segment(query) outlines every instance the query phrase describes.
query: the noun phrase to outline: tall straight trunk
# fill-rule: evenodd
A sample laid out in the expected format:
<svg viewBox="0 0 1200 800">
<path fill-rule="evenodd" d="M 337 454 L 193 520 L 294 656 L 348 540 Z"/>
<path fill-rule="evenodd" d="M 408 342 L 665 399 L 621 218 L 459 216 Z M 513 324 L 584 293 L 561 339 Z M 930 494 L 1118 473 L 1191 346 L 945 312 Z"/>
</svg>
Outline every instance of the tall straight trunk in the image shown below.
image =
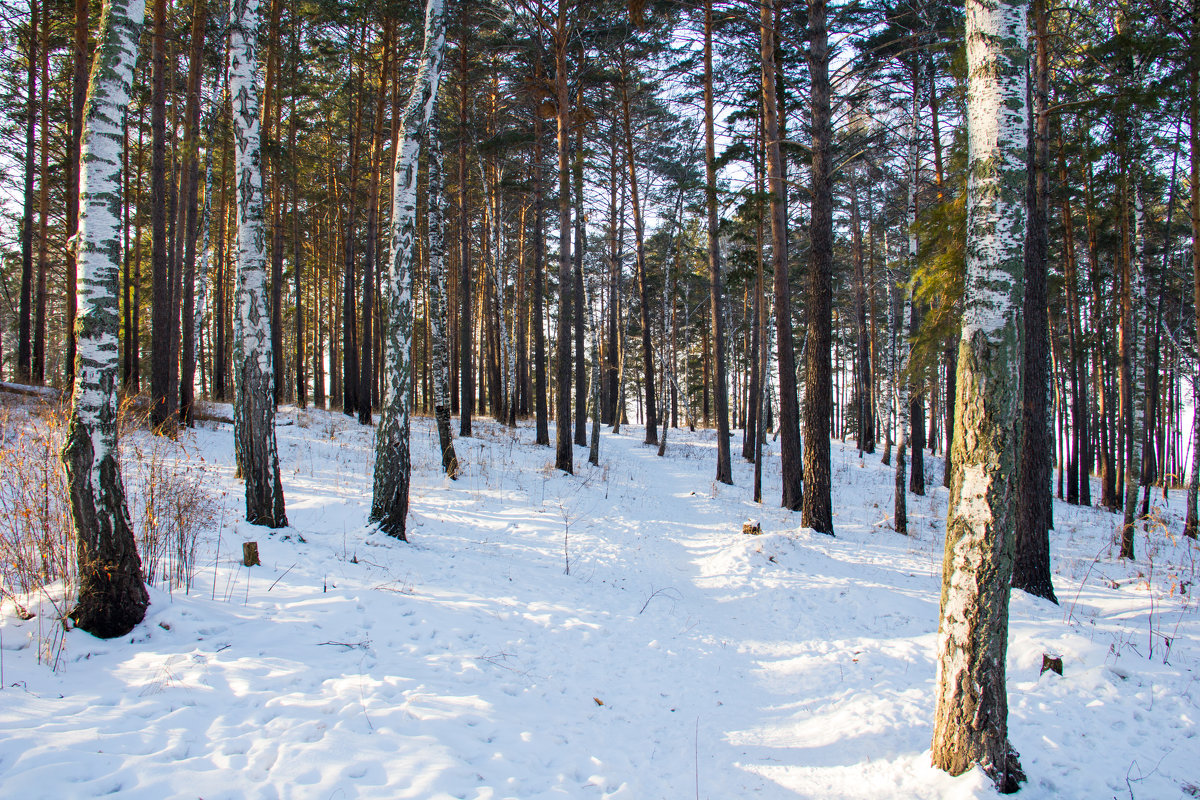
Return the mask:
<svg viewBox="0 0 1200 800">
<path fill-rule="evenodd" d="M 849 173 L 851 201 L 850 220 L 852 242 L 851 246 L 854 275 L 854 309 L 856 333 L 856 383 L 854 396 L 859 452 L 874 453 L 875 447 L 873 380 L 873 369 L 867 321 L 867 285 L 864 273 L 864 260 L 860 212 L 858 200 L 857 172 L 852 166 Z"/>
<path fill-rule="evenodd" d="M 712 38 L 712 0 L 705 0 L 704 81 L 706 197 L 710 303 L 715 375 L 715 408 L 717 420 L 717 450 L 716 481 L 732 485 L 727 378 L 726 373 L 725 342 L 717 200 L 713 95 Z"/>
<path fill-rule="evenodd" d="M 573 473 L 573 456 L 570 420 L 570 397 L 571 369 L 570 336 L 572 315 L 571 302 L 571 269 L 570 238 L 571 206 L 569 164 L 570 122 L 569 90 L 567 77 L 568 59 L 568 35 L 567 12 L 569 0 L 558 0 L 554 37 L 555 83 L 557 106 L 557 130 L 559 193 L 559 312 L 556 347 L 556 468 L 569 473 Z"/>
<path fill-rule="evenodd" d="M 72 88 L 70 140 L 67 145 L 66 170 L 66 196 L 73 199 L 78 195 L 80 186 L 80 159 L 85 100 L 89 73 L 88 41 L 89 37 L 89 0 L 75 0 L 72 57 Z M 75 248 L 67 247 L 65 262 L 65 322 L 64 371 L 68 380 L 73 380 L 75 372 L 76 338 L 76 281 L 77 269 Z M 66 236 L 68 241 L 77 234 L 79 208 L 69 200 L 66 204 Z"/>
<path fill-rule="evenodd" d="M 1190 182 L 1191 192 L 1189 205 L 1192 243 L 1192 263 L 1196 341 L 1200 341 L 1200 60 L 1193 59 L 1189 74 L 1189 104 L 1188 108 L 1190 136 Z M 1196 455 L 1200 447 L 1194 443 L 1187 485 L 1185 535 L 1195 540 L 1198 531 L 1197 496 L 1200 483 L 1200 459 Z M 1192 0 L 1191 41 L 1194 48 L 1200 40 L 1200 0 Z M 1200 408 L 1200 364 L 1196 364 L 1192 373 L 1194 407 Z M 1193 413 L 1193 443 L 1200 442 L 1200 413 Z"/>
<path fill-rule="evenodd" d="M 192 8 L 192 21 L 186 101 L 184 120 L 185 136 L 183 174 L 185 190 L 180 201 L 185 223 L 180 233 L 184 238 L 182 301 L 182 325 L 180 342 L 179 417 L 182 424 L 190 427 L 193 423 L 194 387 L 196 368 L 195 284 L 196 242 L 199 231 L 198 195 L 199 173 L 197 151 L 200 133 L 200 94 L 204 65 L 203 58 L 207 10 L 207 0 L 194 0 Z"/>
<path fill-rule="evenodd" d="M 762 405 L 761 396 L 765 373 L 760 367 L 763 361 L 760 349 L 764 340 L 761 323 L 765 289 L 764 282 L 765 257 L 764 252 L 764 228 L 761 202 L 755 215 L 755 242 L 756 270 L 752 308 L 750 355 L 750 373 L 748 378 L 747 409 L 743 446 L 743 458 L 758 465 Z M 763 160 L 762 113 L 756 116 L 755 146 L 753 162 L 753 184 L 756 195 L 762 198 L 764 185 Z M 761 471 L 756 465 L 753 494 L 755 502 L 761 502 Z"/>
<path fill-rule="evenodd" d="M 933 765 L 957 776 L 979 764 L 1002 792 L 1016 791 L 1024 777 L 1015 752 L 1008 741 L 1006 679 L 1009 591 L 1013 559 L 1016 489 L 1014 480 L 1019 436 L 1021 343 L 1019 325 L 1024 258 L 1027 99 L 1025 6 L 1021 3 L 968 1 L 966 7 L 968 157 L 966 279 L 959 356 L 954 468 L 948 512 L 939 625 Z"/>
<path fill-rule="evenodd" d="M 226 223 L 228 218 L 229 162 L 230 149 L 227 138 L 222 147 L 221 182 L 216 243 L 215 265 L 217 294 L 216 298 L 213 323 L 215 329 L 213 353 L 213 399 L 219 402 L 225 401 L 226 396 L 228 365 L 226 356 L 227 346 L 227 324 L 229 300 L 230 296 L 226 253 L 227 235 Z"/>
<path fill-rule="evenodd" d="M 359 362 L 360 342 L 358 332 L 359 315 L 358 311 L 356 261 L 358 189 L 361 143 L 361 130 L 363 113 L 362 90 L 364 69 L 360 69 L 356 80 L 351 81 L 355 109 L 352 115 L 347 192 L 348 197 L 343 242 L 342 331 L 342 411 L 349 416 L 355 415 L 359 407 L 359 393 L 366 387 L 360 387 Z M 366 43 L 365 23 L 359 40 L 360 48 Z"/>
<path fill-rule="evenodd" d="M 41 42 L 40 79 L 41 99 L 38 103 L 42 143 L 38 168 L 37 215 L 37 270 L 34 280 L 34 330 L 32 334 L 34 348 L 31 358 L 32 379 L 40 385 L 46 378 L 46 281 L 49 270 L 50 196 L 50 154 L 49 150 L 50 134 L 50 14 L 42 14 Z M 128 213 L 131 209 L 126 200 L 128 196 L 128 153 L 129 149 L 127 115 L 121 115 L 121 232 L 126 244 L 120 248 L 122 261 L 128 258 Z"/>
<path fill-rule="evenodd" d="M 811 82 L 812 136 L 812 195 L 807 304 L 807 328 L 804 427 L 804 484 L 802 524 L 822 533 L 833 535 L 831 490 L 830 443 L 832 408 L 832 284 L 833 256 L 832 133 L 826 0 L 810 0 L 809 5 L 809 69 Z"/>
<path fill-rule="evenodd" d="M 641 207 L 634 147 L 629 93 L 627 64 L 625 66 L 625 76 L 621 84 L 621 97 L 626 156 L 630 180 L 629 185 L 634 224 L 636 267 L 639 285 L 639 298 L 641 322 L 641 336 L 645 399 L 645 444 L 658 444 L 657 423 L 657 412 L 653 356 L 651 340 L 650 300 L 644 242 L 644 224 Z"/>
<path fill-rule="evenodd" d="M 49 49 L 51 19 L 49 14 L 43 14 L 40 35 L 40 133 L 39 196 L 38 251 L 37 266 L 33 289 L 32 372 L 33 381 L 40 384 L 45 380 L 47 285 L 49 266 L 49 141 Z M 123 267 L 128 258 L 128 216 L 129 212 L 128 193 L 129 172 L 128 167 L 128 127 L 126 110 L 122 119 L 122 168 L 121 172 L 122 214 L 121 230 L 123 238 L 122 255 Z"/>
<path fill-rule="evenodd" d="M 1064 280 L 1067 304 L 1067 318 L 1069 358 L 1068 375 L 1071 387 L 1071 427 L 1072 457 L 1068 466 L 1067 499 L 1068 503 L 1090 505 L 1091 501 L 1090 485 L 1091 455 L 1087 392 L 1086 353 L 1081 330 L 1077 259 L 1075 253 L 1074 222 L 1069 198 L 1064 195 L 1061 204 L 1061 218 L 1064 234 Z M 1061 137 L 1059 143 L 1059 178 L 1062 185 L 1067 185 L 1066 164 Z"/>
<path fill-rule="evenodd" d="M 416 242 L 417 176 L 421 139 L 436 101 L 445 41 L 442 0 L 426 0 L 424 44 L 412 90 L 399 122 L 400 138 L 396 149 L 393 177 L 393 199 L 390 230 L 390 256 L 383 288 L 384 307 L 383 326 L 385 338 L 384 388 L 377 434 L 373 492 L 370 520 L 388 535 L 407 541 L 406 521 L 409 504 L 410 474 L 410 406 L 411 402 L 413 317 L 412 298 L 414 266 L 417 262 Z"/>
<path fill-rule="evenodd" d="M 280 124 L 281 95 L 280 84 L 280 20 L 283 2 L 279 0 L 271 0 L 269 9 L 265 87 L 263 110 L 263 140 L 269 150 L 264 179 L 270 183 L 264 187 L 271 226 L 270 267 L 270 287 L 271 345 L 273 357 L 273 401 L 277 404 L 281 401 L 284 384 L 284 366 L 286 362 L 282 344 L 283 232 L 284 191 L 277 148 Z"/>
<path fill-rule="evenodd" d="M 157 430 L 171 423 L 168 402 L 171 373 L 170 347 L 171 335 L 171 291 L 167 232 L 166 143 L 166 66 L 165 47 L 167 0 L 154 0 L 154 20 L 152 41 L 151 134 L 151 193 L 152 287 L 151 376 L 150 423 Z"/>
<path fill-rule="evenodd" d="M 609 212 L 609 262 L 607 340 L 605 351 L 605 421 L 615 426 L 620 425 L 616 417 L 622 412 L 617 406 L 619 367 L 621 272 L 621 246 L 619 230 L 623 220 L 618 211 L 618 188 L 621 173 L 617 130 L 614 124 L 610 131 L 609 179 L 610 189 Z"/>
<path fill-rule="evenodd" d="M 532 318 L 534 347 L 535 439 L 536 444 L 548 446 L 547 361 L 543 305 L 544 299 L 545 239 L 544 194 L 543 125 L 539 98 L 535 95 L 533 156 L 534 215 L 534 233 L 533 237 L 534 259 Z M 542 79 L 542 59 L 535 55 L 535 77 L 539 83 Z"/>
<path fill-rule="evenodd" d="M 803 499 L 803 472 L 796 379 L 795 355 L 791 318 L 790 285 L 788 270 L 786 194 L 780 140 L 780 124 L 776 91 L 776 67 L 775 0 L 765 0 L 760 7 L 760 32 L 765 145 L 768 168 L 774 284 L 774 311 L 777 336 L 779 383 L 779 431 L 782 479 L 782 506 L 791 510 L 800 510 Z"/>
<path fill-rule="evenodd" d="M 233 363 L 235 396 L 234 407 L 235 441 L 246 492 L 246 521 L 274 528 L 287 526 L 275 434 L 274 374 L 266 280 L 265 219 L 263 203 L 258 76 L 258 38 L 261 21 L 257 0 L 231 0 L 229 26 L 229 75 L 236 149 L 238 241 L 235 338 Z"/>
<path fill-rule="evenodd" d="M 1087 248 L 1092 299 L 1090 316 L 1091 328 L 1097 339 L 1093 352 L 1093 380 L 1096 393 L 1099 464 L 1101 483 L 1100 506 L 1110 510 L 1116 508 L 1113 459 L 1109 439 L 1111 427 L 1108 423 L 1112 411 L 1110 392 L 1106 381 L 1104 365 L 1109 339 L 1106 333 L 1106 322 L 1101 282 L 1098 239 L 1098 224 L 1092 189 L 1093 181 L 1093 169 L 1089 161 L 1085 176 L 1085 214 L 1088 244 Z"/>
<path fill-rule="evenodd" d="M 586 234 L 584 218 L 583 192 L 584 144 L 582 121 L 576 124 L 576 132 L 573 165 L 574 221 L 574 297 L 573 306 L 576 311 L 574 318 L 574 334 L 575 356 L 574 364 L 575 386 L 575 419 L 574 444 L 587 447 L 587 387 L 585 359 L 585 330 L 588 314 L 585 303 L 583 268 Z M 582 106 L 582 87 L 577 90 L 577 103 Z M 580 71 L 586 68 L 581 59 Z"/>
<path fill-rule="evenodd" d="M 471 292 L 470 248 L 468 198 L 468 170 L 467 165 L 469 90 L 469 65 L 466 36 L 469 29 L 466 17 L 469 6 L 463 3 L 459 7 L 464 40 L 458 43 L 459 55 L 458 73 L 459 97 L 458 154 L 459 213 L 460 248 L 459 253 L 459 281 L 458 285 L 460 302 L 459 324 L 460 404 L 460 437 L 469 437 L 472 433 L 472 408 L 474 393 L 473 373 L 471 366 L 474 353 L 472 333 L 473 310 Z"/>
<path fill-rule="evenodd" d="M 430 333 L 433 367 L 434 412 L 438 433 L 444 473 L 453 479 L 457 477 L 459 466 L 453 443 L 450 422 L 450 381 L 446 275 L 444 267 L 445 257 L 442 186 L 443 165 L 439 117 L 436 111 L 431 111 L 426 139 L 428 144 L 428 224 Z"/>
<path fill-rule="evenodd" d="M 1147 346 L 1146 339 L 1149 327 L 1145 294 L 1145 221 L 1141 191 L 1137 183 L 1140 177 L 1139 160 L 1135 158 L 1130 167 L 1134 212 L 1134 227 L 1122 290 L 1122 331 L 1128 328 L 1128 339 L 1123 342 L 1126 366 L 1122 376 L 1127 382 L 1126 441 L 1124 485 L 1124 519 L 1119 557 L 1131 559 L 1135 558 L 1134 535 L 1138 515 L 1137 500 L 1142 483 L 1147 430 L 1146 419 L 1146 386 L 1149 382 L 1145 360 Z M 1139 131 L 1135 127 L 1131 141 L 1139 141 Z"/>
<path fill-rule="evenodd" d="M 296 175 L 296 134 L 297 130 L 296 97 L 293 92 L 289 114 L 289 127 L 288 142 L 291 200 L 294 294 L 294 363 L 295 399 L 300 409 L 307 406 L 307 387 L 305 349 L 305 336 L 302 281 L 304 245 Z M 291 51 L 294 59 L 298 56 L 299 31 L 293 31 Z M 298 18 L 295 25 L 302 24 Z"/>
<path fill-rule="evenodd" d="M 374 382 L 372 355 L 374 340 L 372 333 L 378 227 L 379 196 L 380 192 L 381 154 L 384 148 L 384 127 L 391 63 L 392 37 L 394 21 L 389 15 L 384 21 L 381 47 L 382 53 L 379 87 L 373 119 L 368 168 L 370 172 L 362 287 L 362 334 L 360 344 L 360 362 L 358 407 L 357 411 L 359 424 L 370 425 L 372 420 L 372 393 L 370 389 Z"/>
<path fill-rule="evenodd" d="M 1056 603 L 1050 568 L 1049 539 L 1051 500 L 1051 475 L 1054 451 L 1052 431 L 1053 415 L 1047 404 L 1050 376 L 1048 371 L 1050 342 L 1046 292 L 1048 250 L 1049 156 L 1048 69 L 1046 44 L 1047 14 L 1044 0 L 1033 0 L 1031 14 L 1035 29 L 1036 57 L 1032 65 L 1033 123 L 1030 129 L 1031 159 L 1027 182 L 1027 225 L 1025 255 L 1025 282 L 1023 312 L 1022 421 L 1017 496 L 1016 553 L 1012 581 L 1015 588 Z"/>
<path fill-rule="evenodd" d="M 17 362 L 17 375 L 20 382 L 28 382 L 32 374 L 32 337 L 33 263 L 34 211 L 37 202 L 34 189 L 37 166 L 35 155 L 36 132 L 38 119 L 37 76 L 39 24 L 39 12 L 37 0 L 31 0 L 27 50 L 27 88 L 25 137 L 24 193 L 21 227 L 21 277 L 19 307 Z"/>
<path fill-rule="evenodd" d="M 99 637 L 122 636 L 143 620 L 149 600 L 126 503 L 117 450 L 117 347 L 120 311 L 120 172 L 123 155 L 122 116 L 128 105 L 145 5 L 141 0 L 106 0 L 102 14 L 95 65 L 85 108 L 85 122 L 81 140 L 83 155 L 79 197 L 79 235 L 76 240 L 79 292 L 79 358 L 74 374 L 74 391 L 62 458 L 66 472 L 78 557 L 77 602 L 69 614 L 77 626 Z"/>
</svg>

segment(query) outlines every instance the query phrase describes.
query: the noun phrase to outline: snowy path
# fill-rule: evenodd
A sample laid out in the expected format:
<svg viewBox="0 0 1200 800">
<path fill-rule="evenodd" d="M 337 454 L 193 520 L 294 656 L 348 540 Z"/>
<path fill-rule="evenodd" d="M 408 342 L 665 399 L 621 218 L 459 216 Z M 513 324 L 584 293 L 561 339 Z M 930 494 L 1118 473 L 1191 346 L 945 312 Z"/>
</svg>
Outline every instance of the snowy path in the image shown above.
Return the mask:
<svg viewBox="0 0 1200 800">
<path fill-rule="evenodd" d="M 4 609 L 5 689 L 0 698 L 0 796 L 57 797 L 351 798 L 771 798 L 990 797 L 993 792 L 977 772 L 954 780 L 928 766 L 944 489 L 910 501 L 911 538 L 890 532 L 891 471 L 847 448 L 833 448 L 837 539 L 798 529 L 799 517 L 778 509 L 778 460 L 769 459 L 763 507 L 749 501 L 750 468 L 735 457 L 735 487 L 714 484 L 712 435 L 673 432 L 665 460 L 640 443 L 642 429 L 602 439 L 602 467 L 590 468 L 576 449 L 577 476 L 555 473 L 551 453 L 488 423 L 477 424 L 477 437 L 455 443 L 467 471 L 454 483 L 436 473 L 432 426 L 420 419 L 414 431 L 416 478 L 410 545 L 364 530 L 370 488 L 370 432 L 337 415 L 312 412 L 279 432 L 291 528 L 274 535 L 237 523 L 241 491 L 227 466 L 232 460 L 227 430 L 197 432 L 197 446 L 227 497 L 219 557 L 210 551 L 191 595 L 154 593 L 150 616 L 131 639 L 105 643 L 71 632 L 58 675 L 34 664 L 28 626 Z M 1009 670 L 1013 737 L 1031 777 L 1025 797 L 1180 797 L 1199 762 L 1196 603 L 1158 597 L 1159 626 L 1176 625 L 1169 665 L 1138 652 L 1150 594 L 1127 580 L 1115 591 L 1097 577 L 1146 567 L 1090 559 L 1107 535 L 1104 512 L 1070 509 L 1060 513 L 1056 579 L 1072 622 L 1060 608 L 1016 596 Z M 247 571 L 235 561 L 244 538 L 258 539 L 265 566 Z M 1044 648 L 1063 652 L 1068 677 L 1037 676 Z M 754 538 L 740 533 L 745 518 L 759 518 L 766 533 Z M 1159 566 L 1195 551 L 1162 548 Z"/>
</svg>

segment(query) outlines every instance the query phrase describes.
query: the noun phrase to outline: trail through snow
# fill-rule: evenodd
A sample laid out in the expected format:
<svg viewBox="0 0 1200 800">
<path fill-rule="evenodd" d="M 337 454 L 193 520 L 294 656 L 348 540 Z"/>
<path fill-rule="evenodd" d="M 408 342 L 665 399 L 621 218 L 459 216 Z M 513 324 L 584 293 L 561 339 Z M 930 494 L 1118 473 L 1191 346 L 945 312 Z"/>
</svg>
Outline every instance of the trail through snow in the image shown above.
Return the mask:
<svg viewBox="0 0 1200 800">
<path fill-rule="evenodd" d="M 955 780 L 929 766 L 937 611 L 946 491 L 909 499 L 911 537 L 890 530 L 892 472 L 870 454 L 860 461 L 852 443 L 834 443 L 835 539 L 799 529 L 799 516 L 778 509 L 778 457 L 767 458 L 764 507 L 750 502 L 751 467 L 735 459 L 733 488 L 714 483 L 714 433 L 672 431 L 666 459 L 640 443 L 641 429 L 602 438 L 600 468 L 582 464 L 574 477 L 553 470 L 553 450 L 532 446 L 532 429 L 477 423 L 477 437 L 455 441 L 464 472 L 457 482 L 441 476 L 432 419 L 413 421 L 414 488 L 409 545 L 368 530 L 373 432 L 336 413 L 283 409 L 278 436 L 290 528 L 274 533 L 239 522 L 242 489 L 232 476 L 232 435 L 224 424 L 196 430 L 188 452 L 208 468 L 213 490 L 224 495 L 223 528 L 211 535 L 191 593 L 153 591 L 149 617 L 130 637 L 104 643 L 76 630 L 68 634 L 57 673 L 35 663 L 37 619 L 22 622 L 5 602 L 0 627 L 5 686 L 0 695 L 0 797 L 502 798 L 979 798 L 995 794 L 978 770 Z M 1195 545 L 1169 536 L 1183 502 L 1173 493 L 1165 524 L 1139 537 L 1143 561 L 1122 563 L 1108 546 L 1118 519 L 1102 511 L 1057 505 L 1052 545 L 1061 608 L 1015 593 L 1009 655 L 1010 732 L 1029 777 L 1025 798 L 1200 797 L 1197 660 L 1200 620 L 1193 595 Z M 1062 654 L 1066 676 L 1038 675 L 1043 651 Z M 241 542 L 258 540 L 264 566 L 240 567 Z M 747 517 L 762 522 L 762 537 L 740 533 Z"/>
</svg>

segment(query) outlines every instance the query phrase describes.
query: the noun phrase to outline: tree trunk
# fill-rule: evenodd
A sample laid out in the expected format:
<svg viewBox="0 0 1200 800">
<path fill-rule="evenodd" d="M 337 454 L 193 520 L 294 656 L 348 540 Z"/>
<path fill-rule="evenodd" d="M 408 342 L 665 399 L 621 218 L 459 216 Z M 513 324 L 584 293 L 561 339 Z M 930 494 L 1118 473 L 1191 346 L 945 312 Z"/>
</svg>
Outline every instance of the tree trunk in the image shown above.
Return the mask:
<svg viewBox="0 0 1200 800">
<path fill-rule="evenodd" d="M 559 280 L 560 310 L 557 329 L 556 356 L 556 468 L 568 473 L 573 473 L 573 456 L 570 420 L 571 347 L 570 337 L 572 313 L 571 304 L 571 269 L 570 238 L 571 206 L 569 166 L 570 112 L 567 73 L 568 61 L 567 57 L 568 37 L 567 8 L 570 0 L 558 0 L 554 37 L 555 73 L 559 186 Z"/>
<path fill-rule="evenodd" d="M 258 38 L 261 21 L 257 0 L 231 0 L 230 12 L 229 69 L 236 151 L 238 240 L 235 341 L 234 346 L 234 431 L 246 490 L 246 521 L 276 529 L 287 525 L 275 437 L 274 376 L 266 280 L 265 223 L 263 203 L 258 90 Z"/>
<path fill-rule="evenodd" d="M 427 136 L 428 150 L 428 212 L 430 328 L 433 370 L 434 413 L 437 425 L 443 470 L 452 479 L 457 477 L 459 466 L 453 443 L 450 422 L 450 388 L 446 274 L 444 269 L 445 253 L 442 208 L 442 154 L 439 117 L 435 110 L 430 113 Z"/>
<path fill-rule="evenodd" d="M 804 416 L 804 484 L 802 525 L 826 534 L 833 535 L 830 460 L 830 432 L 832 412 L 831 365 L 832 333 L 833 210 L 831 149 L 832 136 L 826 0 L 810 0 L 809 5 L 809 70 L 811 78 L 813 196 L 811 210 L 811 250 L 808 273 L 805 411 Z"/>
<path fill-rule="evenodd" d="M 712 37 L 712 0 L 705 0 L 704 81 L 706 196 L 710 300 L 715 376 L 715 408 L 717 420 L 717 451 L 716 480 L 721 483 L 732 485 L 728 399 L 725 353 L 725 337 L 722 294 L 720 250 L 717 201 L 713 96 Z"/>
<path fill-rule="evenodd" d="M 199 182 L 198 145 L 200 134 L 200 97 L 204 65 L 203 57 L 207 11 L 207 0 L 194 0 L 192 11 L 191 43 L 184 124 L 185 129 L 184 162 L 182 169 L 186 189 L 181 200 L 185 222 L 180 235 L 184 236 L 182 315 L 179 366 L 179 421 L 189 428 L 193 423 L 194 388 L 196 368 L 195 273 L 197 236 L 199 232 L 198 196 Z"/>
<path fill-rule="evenodd" d="M 381 154 L 384 147 L 384 126 L 391 62 L 393 20 L 389 15 L 384 21 L 381 47 L 382 53 L 379 88 L 373 120 L 368 168 L 370 172 L 367 220 L 365 241 L 362 306 L 362 334 L 360 344 L 359 394 L 357 411 L 359 424 L 370 425 L 372 421 L 372 388 L 374 381 L 372 355 L 374 340 L 372 333 L 375 274 L 377 258 L 379 196 L 380 192 Z"/>
<path fill-rule="evenodd" d="M 32 343 L 33 255 L 35 193 L 35 176 L 37 172 L 35 153 L 36 132 L 38 115 L 37 82 L 39 11 L 37 0 L 31 0 L 27 50 L 27 99 L 25 133 L 24 197 L 20 236 L 21 256 L 21 276 L 19 306 L 17 361 L 17 377 L 19 382 L 27 382 L 31 379 Z M 68 195 L 68 205 L 71 199 Z"/>
<path fill-rule="evenodd" d="M 780 124 L 776 91 L 775 34 L 774 11 L 776 0 L 765 0 L 760 7 L 760 30 L 764 119 L 764 132 L 768 170 L 774 279 L 774 310 L 777 333 L 779 384 L 779 431 L 782 477 L 782 506 L 791 510 L 800 510 L 803 499 L 803 471 L 796 380 L 795 355 L 791 321 L 790 284 L 788 272 L 786 194 L 780 140 Z"/>
<path fill-rule="evenodd" d="M 89 34 L 89 0 L 75 0 L 72 60 L 72 95 L 70 140 L 67 147 L 67 176 L 66 197 L 72 199 L 80 193 L 80 152 L 84 119 L 84 108 L 89 72 L 88 42 Z M 75 372 L 76 338 L 76 281 L 77 269 L 75 248 L 66 247 L 65 272 L 65 324 L 64 371 L 68 380 L 73 380 Z M 73 201 L 66 202 L 66 235 L 68 241 L 77 234 L 79 210 Z"/>
<path fill-rule="evenodd" d="M 574 219 L 574 307 L 575 383 L 575 421 L 574 444 L 587 447 L 587 387 L 585 357 L 585 333 L 589 312 L 585 304 L 585 293 L 583 272 L 584 254 L 586 246 L 586 226 L 584 220 L 583 186 L 584 150 L 584 122 L 578 121 L 576 127 L 573 165 Z M 583 107 L 582 86 L 577 88 L 576 103 Z M 586 69 L 581 51 L 580 73 Z"/>
<path fill-rule="evenodd" d="M 932 764 L 957 776 L 980 764 L 1002 792 L 1016 791 L 1024 777 L 1007 734 L 1006 656 L 1015 517 L 1015 485 L 1011 478 L 1018 464 L 1021 348 L 1018 323 L 1022 285 L 1027 118 L 1025 7 L 1020 3 L 967 1 L 966 12 L 968 71 L 967 117 L 969 145 L 967 210 L 966 281 L 958 367 L 954 465 L 947 523 L 938 643 L 938 670 Z"/>
<path fill-rule="evenodd" d="M 171 292 L 167 235 L 166 140 L 166 0 L 154 0 L 154 21 L 152 41 L 151 133 L 152 141 L 151 164 L 152 288 L 151 375 L 150 423 L 156 430 L 171 424 L 168 407 L 171 370 L 170 352 L 171 330 Z"/>
<path fill-rule="evenodd" d="M 1031 16 L 1034 23 L 1037 56 L 1031 70 L 1033 74 L 1034 122 L 1030 129 L 1032 149 L 1026 200 L 1028 217 L 1025 258 L 1025 280 L 1023 310 L 1022 420 L 1016 507 L 1017 519 L 1013 587 L 1056 603 L 1050 568 L 1049 538 L 1053 452 L 1052 413 L 1047 407 L 1050 339 L 1046 296 L 1048 233 L 1048 158 L 1049 154 L 1048 65 L 1046 58 L 1047 15 L 1044 0 L 1033 0 Z"/>
<path fill-rule="evenodd" d="M 544 319 L 545 220 L 544 215 L 544 165 L 542 148 L 544 139 L 540 95 L 534 95 L 533 183 L 534 193 L 534 262 L 532 323 L 533 327 L 535 379 L 535 442 L 539 445 L 548 446 L 547 361 Z M 542 59 L 535 56 L 535 80 L 539 85 L 542 81 Z"/>
<path fill-rule="evenodd" d="M 77 626 L 97 636 L 108 638 L 124 635 L 143 620 L 149 600 L 126 503 L 117 450 L 117 347 L 120 311 L 120 174 L 122 155 L 121 116 L 128 106 L 144 7 L 138 0 L 107 0 L 98 37 L 96 67 L 85 109 L 85 128 L 80 140 L 83 151 L 77 255 L 79 291 L 79 358 L 75 375 L 73 400 L 62 458 L 66 470 L 78 556 L 78 595 L 70 615 Z"/>
<path fill-rule="evenodd" d="M 416 260 L 416 206 L 417 174 L 421 138 L 436 101 L 445 41 L 442 0 L 427 0 L 424 43 L 412 91 L 401 117 L 399 145 L 396 149 L 390 234 L 390 256 L 383 293 L 385 299 L 383 325 L 386 341 L 381 417 L 376 437 L 376 455 L 372 504 L 370 518 L 384 532 L 405 542 L 410 483 L 410 412 L 412 371 L 411 356 L 413 317 L 412 301 L 413 273 Z"/>
<path fill-rule="evenodd" d="M 459 282 L 458 286 L 461 304 L 459 316 L 460 380 L 460 437 L 469 437 L 472 433 L 472 409 L 474 394 L 472 363 L 474 352 L 472 333 L 473 310 L 471 294 L 471 281 L 469 235 L 467 145 L 469 134 L 468 128 L 469 90 L 469 66 L 466 37 L 469 26 L 467 16 L 469 6 L 464 3 L 459 6 L 464 41 L 459 42 L 459 120 L 458 139 L 459 227 L 460 239 L 459 262 Z"/>
<path fill-rule="evenodd" d="M 1190 179 L 1191 192 L 1189 205 L 1192 240 L 1192 261 L 1196 341 L 1200 341 L 1200 60 L 1193 59 L 1189 74 Z M 1184 532 L 1189 538 L 1196 539 L 1198 530 L 1197 497 L 1200 483 L 1200 461 L 1194 449 L 1189 472 L 1186 500 L 1186 519 Z M 1200 40 L 1200 0 L 1193 0 L 1191 38 L 1193 48 Z M 1194 406 L 1200 409 L 1200 362 L 1193 367 L 1192 377 Z M 1200 413 L 1193 413 L 1193 442 L 1200 442 Z"/>
<path fill-rule="evenodd" d="M 641 323 L 641 336 L 645 399 L 645 444 L 658 445 L 657 425 L 658 427 L 653 357 L 651 338 L 650 299 L 644 241 L 644 221 L 642 215 L 633 138 L 628 79 L 628 67 L 623 63 L 624 76 L 621 85 L 621 96 L 626 155 L 630 179 L 630 194 L 634 223 L 636 268 L 639 285 L 639 299 Z"/>
</svg>

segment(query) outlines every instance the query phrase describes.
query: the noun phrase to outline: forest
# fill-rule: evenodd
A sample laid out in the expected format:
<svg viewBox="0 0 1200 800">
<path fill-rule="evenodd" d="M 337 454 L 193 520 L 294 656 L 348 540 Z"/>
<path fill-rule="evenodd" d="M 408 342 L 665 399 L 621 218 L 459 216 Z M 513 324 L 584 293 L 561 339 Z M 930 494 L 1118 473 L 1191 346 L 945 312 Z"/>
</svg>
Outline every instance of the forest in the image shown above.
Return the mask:
<svg viewBox="0 0 1200 800">
<path fill-rule="evenodd" d="M 476 477 L 484 443 L 506 435 L 553 460 L 541 474 L 587 486 L 623 435 L 655 455 L 701 452 L 713 493 L 746 486 L 749 514 L 797 513 L 792 527 L 838 540 L 851 503 L 882 502 L 886 529 L 918 539 L 931 512 L 944 535 L 931 761 L 955 777 L 977 766 L 1001 793 L 1028 780 L 1008 737 L 1005 662 L 1011 589 L 1054 605 L 1064 600 L 1057 534 L 1095 511 L 1117 563 L 1158 556 L 1157 530 L 1188 549 L 1197 536 L 1200 342 L 1200 7 L 1196 1 L 996 0 L 806 0 L 229 0 L 15 0 L 0 8 L 0 387 L 65 403 L 61 478 L 75 541 L 70 625 L 104 638 L 126 637 L 159 601 L 143 567 L 124 427 L 139 412 L 150 441 L 205 441 L 204 425 L 226 426 L 244 507 L 229 513 L 267 531 L 297 530 L 290 497 L 292 435 L 276 432 L 316 411 L 364 450 L 359 487 L 370 500 L 343 523 L 407 542 L 418 524 L 419 483 Z M 848 450 L 882 482 L 867 493 L 841 485 Z M 9 573 L 3 597 L 23 609 Z"/>
</svg>

